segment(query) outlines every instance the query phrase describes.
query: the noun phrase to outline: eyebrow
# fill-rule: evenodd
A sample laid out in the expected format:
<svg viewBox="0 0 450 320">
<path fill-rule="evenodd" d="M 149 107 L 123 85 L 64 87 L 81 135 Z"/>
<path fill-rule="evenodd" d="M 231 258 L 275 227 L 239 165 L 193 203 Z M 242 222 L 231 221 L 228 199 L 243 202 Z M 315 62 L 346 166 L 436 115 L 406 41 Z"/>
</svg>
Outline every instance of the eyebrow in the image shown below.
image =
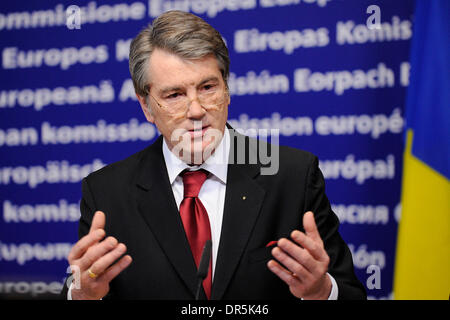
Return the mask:
<svg viewBox="0 0 450 320">
<path fill-rule="evenodd" d="M 184 88 L 180 86 L 173 86 L 171 87 L 162 88 L 159 92 L 160 95 L 163 95 L 169 92 L 182 90 Z M 217 81 L 220 79 L 216 76 L 213 76 L 206 78 L 200 82 L 197 86 L 197 87 L 202 85 L 210 81 Z"/>
</svg>

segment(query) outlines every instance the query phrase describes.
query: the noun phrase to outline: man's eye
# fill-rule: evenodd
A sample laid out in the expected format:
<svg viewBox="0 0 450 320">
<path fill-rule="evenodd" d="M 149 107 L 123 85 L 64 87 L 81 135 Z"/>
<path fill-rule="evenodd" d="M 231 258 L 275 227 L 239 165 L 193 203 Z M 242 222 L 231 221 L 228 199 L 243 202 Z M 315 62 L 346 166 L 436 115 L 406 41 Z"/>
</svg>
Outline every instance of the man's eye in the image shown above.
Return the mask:
<svg viewBox="0 0 450 320">
<path fill-rule="evenodd" d="M 205 91 L 206 90 L 210 90 L 214 88 L 214 85 L 212 84 L 208 84 L 203 87 Z"/>
<path fill-rule="evenodd" d="M 165 98 L 172 99 L 176 98 L 181 95 L 178 93 L 173 93 L 169 95 Z"/>
</svg>

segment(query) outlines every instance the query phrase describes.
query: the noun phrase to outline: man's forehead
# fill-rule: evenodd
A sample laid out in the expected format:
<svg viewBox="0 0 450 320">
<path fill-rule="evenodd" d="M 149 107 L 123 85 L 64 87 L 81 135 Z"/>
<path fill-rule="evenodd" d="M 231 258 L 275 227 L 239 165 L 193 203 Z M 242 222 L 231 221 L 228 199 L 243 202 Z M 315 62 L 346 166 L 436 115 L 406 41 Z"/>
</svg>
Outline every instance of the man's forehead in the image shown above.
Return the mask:
<svg viewBox="0 0 450 320">
<path fill-rule="evenodd" d="M 172 87 L 181 87 L 196 86 L 204 82 L 213 80 L 220 81 L 221 73 L 216 59 L 214 55 L 208 56 L 210 55 L 197 59 L 185 59 L 170 53 L 159 50 L 155 50 L 150 57 L 149 65 L 150 85 L 156 86 L 161 90 L 165 90 Z"/>
<path fill-rule="evenodd" d="M 155 87 L 158 91 L 158 92 L 162 93 L 184 89 L 188 87 L 195 87 L 211 82 L 219 82 L 221 78 L 215 75 L 211 76 L 208 76 L 201 78 L 197 81 L 192 80 L 188 81 L 176 81 L 176 83 L 175 84 L 171 84 L 155 83 Z"/>
</svg>

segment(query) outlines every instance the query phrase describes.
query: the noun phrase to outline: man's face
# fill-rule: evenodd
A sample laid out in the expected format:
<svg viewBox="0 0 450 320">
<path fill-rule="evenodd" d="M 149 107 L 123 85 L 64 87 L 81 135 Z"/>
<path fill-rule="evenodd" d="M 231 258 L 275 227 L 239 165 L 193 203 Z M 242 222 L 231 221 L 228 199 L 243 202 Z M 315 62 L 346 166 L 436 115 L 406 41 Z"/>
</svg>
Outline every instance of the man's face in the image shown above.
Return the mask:
<svg viewBox="0 0 450 320">
<path fill-rule="evenodd" d="M 228 114 L 229 96 L 216 59 L 213 54 L 194 60 L 186 60 L 160 49 L 156 49 L 149 58 L 150 94 L 148 98 L 137 96 L 148 121 L 155 124 L 163 136 L 170 150 L 179 156 L 178 151 L 182 150 L 182 156 L 184 161 L 197 164 L 203 162 L 219 143 L 224 132 Z M 213 108 L 202 106 L 200 102 L 201 98 L 209 94 L 209 90 L 216 90 L 221 93 L 219 103 Z M 186 108 L 180 112 L 175 112 L 169 107 L 181 102 L 185 102 Z M 151 112 L 147 106 L 148 102 L 150 104 Z M 199 162 L 198 154 L 202 155 Z"/>
</svg>

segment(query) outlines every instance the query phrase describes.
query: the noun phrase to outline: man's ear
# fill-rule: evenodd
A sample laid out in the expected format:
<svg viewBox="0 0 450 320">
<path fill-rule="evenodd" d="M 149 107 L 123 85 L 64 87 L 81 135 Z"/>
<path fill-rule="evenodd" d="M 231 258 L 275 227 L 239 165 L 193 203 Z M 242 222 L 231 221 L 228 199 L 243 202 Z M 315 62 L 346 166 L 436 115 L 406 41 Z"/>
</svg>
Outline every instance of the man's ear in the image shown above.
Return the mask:
<svg viewBox="0 0 450 320">
<path fill-rule="evenodd" d="M 148 122 L 153 123 L 155 122 L 154 116 L 153 115 L 148 104 L 148 97 L 144 97 L 139 95 L 136 92 L 136 96 L 140 104 L 142 110 Z"/>
</svg>

